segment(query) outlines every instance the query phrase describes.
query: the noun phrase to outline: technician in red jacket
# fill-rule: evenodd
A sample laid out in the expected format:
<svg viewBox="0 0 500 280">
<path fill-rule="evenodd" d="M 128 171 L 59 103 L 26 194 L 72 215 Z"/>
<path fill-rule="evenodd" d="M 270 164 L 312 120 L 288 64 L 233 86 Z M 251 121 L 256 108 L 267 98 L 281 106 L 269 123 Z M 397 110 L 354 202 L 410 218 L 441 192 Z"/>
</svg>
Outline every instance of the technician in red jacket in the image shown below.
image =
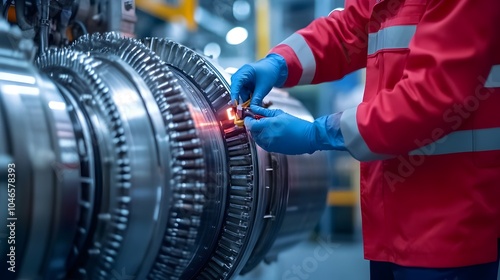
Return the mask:
<svg viewBox="0 0 500 280">
<path fill-rule="evenodd" d="M 361 162 L 361 200 L 365 258 L 370 260 L 371 279 L 496 280 L 498 267 L 498 239 L 500 235 L 500 0 L 347 0 L 345 10 L 334 11 L 327 17 L 319 18 L 275 47 L 265 59 L 244 66 L 233 75 L 231 89 L 233 99 L 247 100 L 252 92 L 252 111 L 268 117 L 260 120 L 246 118 L 245 123 L 256 142 L 268 151 L 289 154 L 312 153 L 317 150 L 346 150 Z M 289 87 L 301 84 L 313 84 L 339 79 L 346 74 L 363 67 L 367 68 L 364 100 L 357 107 L 317 119 L 311 124 L 279 110 L 270 110 L 260 107 L 263 98 L 273 86 Z"/>
</svg>

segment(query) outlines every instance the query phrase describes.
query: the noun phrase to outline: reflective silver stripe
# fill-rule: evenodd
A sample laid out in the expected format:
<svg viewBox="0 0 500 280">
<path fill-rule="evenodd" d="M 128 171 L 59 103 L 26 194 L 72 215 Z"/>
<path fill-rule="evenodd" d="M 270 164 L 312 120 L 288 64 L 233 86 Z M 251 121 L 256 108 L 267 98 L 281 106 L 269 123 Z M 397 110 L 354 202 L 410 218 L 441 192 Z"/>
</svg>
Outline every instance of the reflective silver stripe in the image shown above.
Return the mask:
<svg viewBox="0 0 500 280">
<path fill-rule="evenodd" d="M 312 51 L 305 40 L 304 37 L 297 33 L 295 33 L 286 39 L 281 43 L 287 45 L 293 49 L 301 64 L 303 69 L 302 75 L 299 81 L 299 85 L 307 84 L 311 83 L 314 77 L 316 69 L 316 64 L 314 56 Z"/>
<path fill-rule="evenodd" d="M 487 79 L 485 83 L 485 87 L 488 88 L 493 88 L 500 87 L 500 65 L 494 65 L 491 70 Z"/>
<path fill-rule="evenodd" d="M 416 25 L 402 25 L 398 26 L 393 26 L 382 29 L 375 33 L 368 34 L 368 55 L 374 54 L 378 51 L 386 49 L 408 48 L 411 40 L 415 33 L 416 29 Z"/>
<path fill-rule="evenodd" d="M 343 112 L 340 121 L 340 126 L 341 130 L 344 140 L 345 146 L 352 156 L 358 160 L 363 161 L 367 161 L 385 159 L 389 158 L 394 156 L 377 154 L 372 152 L 367 145 L 365 141 L 362 137 L 359 131 L 356 119 L 356 115 L 357 107 L 356 108 L 348 109 Z"/>
<path fill-rule="evenodd" d="M 439 140 L 423 147 L 412 151 L 408 154 L 413 155 L 438 155 L 458 153 L 469 152 L 475 152 L 496 150 L 500 150 L 500 128 L 490 128 L 486 129 L 482 129 L 457 131 L 451 133 Z"/>
<path fill-rule="evenodd" d="M 470 152 L 478 152 L 485 151 L 500 150 L 500 127 L 495 128 L 479 129 L 471 130 L 455 131 L 442 138 L 437 141 L 415 150 L 409 152 L 409 155 L 439 155 Z M 386 159 L 396 157 L 393 155 L 388 155 L 378 154 L 371 151 L 362 137 L 359 131 L 356 119 L 356 114 L 357 108 L 352 108 L 344 111 L 341 117 L 340 124 L 341 131 L 344 138 L 344 142 L 347 149 L 353 157 L 361 161 L 368 161 Z"/>
<path fill-rule="evenodd" d="M 334 9 L 327 15 L 330 16 L 333 12 L 340 11 L 344 11 L 344 8 L 340 7 Z"/>
</svg>

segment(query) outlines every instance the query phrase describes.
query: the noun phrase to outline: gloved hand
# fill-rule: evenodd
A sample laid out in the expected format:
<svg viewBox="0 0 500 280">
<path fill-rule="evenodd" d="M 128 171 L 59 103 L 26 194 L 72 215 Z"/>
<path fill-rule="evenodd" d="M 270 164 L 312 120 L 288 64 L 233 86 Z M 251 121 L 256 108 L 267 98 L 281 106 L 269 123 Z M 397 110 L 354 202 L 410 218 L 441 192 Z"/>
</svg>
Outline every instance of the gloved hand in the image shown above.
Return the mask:
<svg viewBox="0 0 500 280">
<path fill-rule="evenodd" d="M 245 117 L 245 125 L 250 132 L 255 142 L 265 150 L 269 152 L 274 152 L 291 155 L 307 153 L 312 153 L 318 150 L 346 150 L 343 137 L 340 128 L 340 118 L 342 113 L 338 113 L 318 118 L 313 123 L 303 120 L 279 110 L 271 110 L 256 106 L 249 107 L 253 113 L 264 116 L 264 118 L 258 120 L 250 117 Z"/>
<path fill-rule="evenodd" d="M 288 73 L 286 62 L 282 56 L 275 54 L 270 54 L 259 61 L 242 66 L 231 78 L 231 99 L 239 102 L 238 96 L 239 98 L 240 96 L 243 102 L 247 101 L 252 94 L 252 104 L 261 106 L 263 98 L 268 94 L 273 87 L 279 87 L 283 85 L 286 80 Z"/>
</svg>

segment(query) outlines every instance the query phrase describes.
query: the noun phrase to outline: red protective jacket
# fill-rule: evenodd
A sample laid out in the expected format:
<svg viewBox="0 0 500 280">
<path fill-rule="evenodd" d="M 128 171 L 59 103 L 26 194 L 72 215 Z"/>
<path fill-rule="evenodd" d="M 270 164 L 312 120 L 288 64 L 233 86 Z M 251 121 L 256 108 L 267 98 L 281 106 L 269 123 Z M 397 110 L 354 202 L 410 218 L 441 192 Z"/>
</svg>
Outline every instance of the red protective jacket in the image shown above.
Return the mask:
<svg viewBox="0 0 500 280">
<path fill-rule="evenodd" d="M 354 70 L 366 67 L 366 87 L 363 102 L 356 107 L 342 112 L 341 129 L 348 151 L 361 162 L 361 200 L 365 258 L 396 263 L 400 265 L 424 267 L 458 267 L 495 261 L 497 257 L 497 240 L 500 235 L 500 0 L 347 0 L 345 9 L 316 20 L 307 27 L 295 33 L 271 51 L 283 56 L 287 62 L 289 74 L 285 86 L 290 86 L 335 80 Z"/>
</svg>

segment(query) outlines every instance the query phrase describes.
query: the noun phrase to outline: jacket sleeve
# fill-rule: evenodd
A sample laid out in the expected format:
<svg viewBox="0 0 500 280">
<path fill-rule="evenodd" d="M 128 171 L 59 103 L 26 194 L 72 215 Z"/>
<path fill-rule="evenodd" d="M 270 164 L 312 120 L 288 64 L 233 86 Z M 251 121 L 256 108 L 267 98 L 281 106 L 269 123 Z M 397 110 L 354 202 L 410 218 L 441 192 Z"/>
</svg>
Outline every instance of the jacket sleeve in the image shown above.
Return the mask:
<svg viewBox="0 0 500 280">
<path fill-rule="evenodd" d="M 351 72 L 366 66 L 369 10 L 368 0 L 347 0 L 345 10 L 333 10 L 328 17 L 319 18 L 303 29 L 296 32 L 272 49 L 269 53 L 275 53 L 284 57 L 288 67 L 288 77 L 284 84 L 285 87 L 307 84 L 314 84 L 339 79 Z"/>
<path fill-rule="evenodd" d="M 384 158 L 384 155 L 412 154 L 412 152 L 447 135 L 458 128 L 455 122 L 448 121 L 445 114 L 457 106 L 463 106 L 474 99 L 478 102 L 485 102 L 480 94 L 487 81 L 493 63 L 494 53 L 499 51 L 500 1 L 496 0 L 477 1 L 473 0 L 430 0 L 426 10 L 416 29 L 415 34 L 409 46 L 410 50 L 402 78 L 392 90 L 382 90 L 373 98 L 351 109 L 344 111 L 341 118 L 341 130 L 347 148 L 355 158 L 363 161 Z"/>
</svg>

